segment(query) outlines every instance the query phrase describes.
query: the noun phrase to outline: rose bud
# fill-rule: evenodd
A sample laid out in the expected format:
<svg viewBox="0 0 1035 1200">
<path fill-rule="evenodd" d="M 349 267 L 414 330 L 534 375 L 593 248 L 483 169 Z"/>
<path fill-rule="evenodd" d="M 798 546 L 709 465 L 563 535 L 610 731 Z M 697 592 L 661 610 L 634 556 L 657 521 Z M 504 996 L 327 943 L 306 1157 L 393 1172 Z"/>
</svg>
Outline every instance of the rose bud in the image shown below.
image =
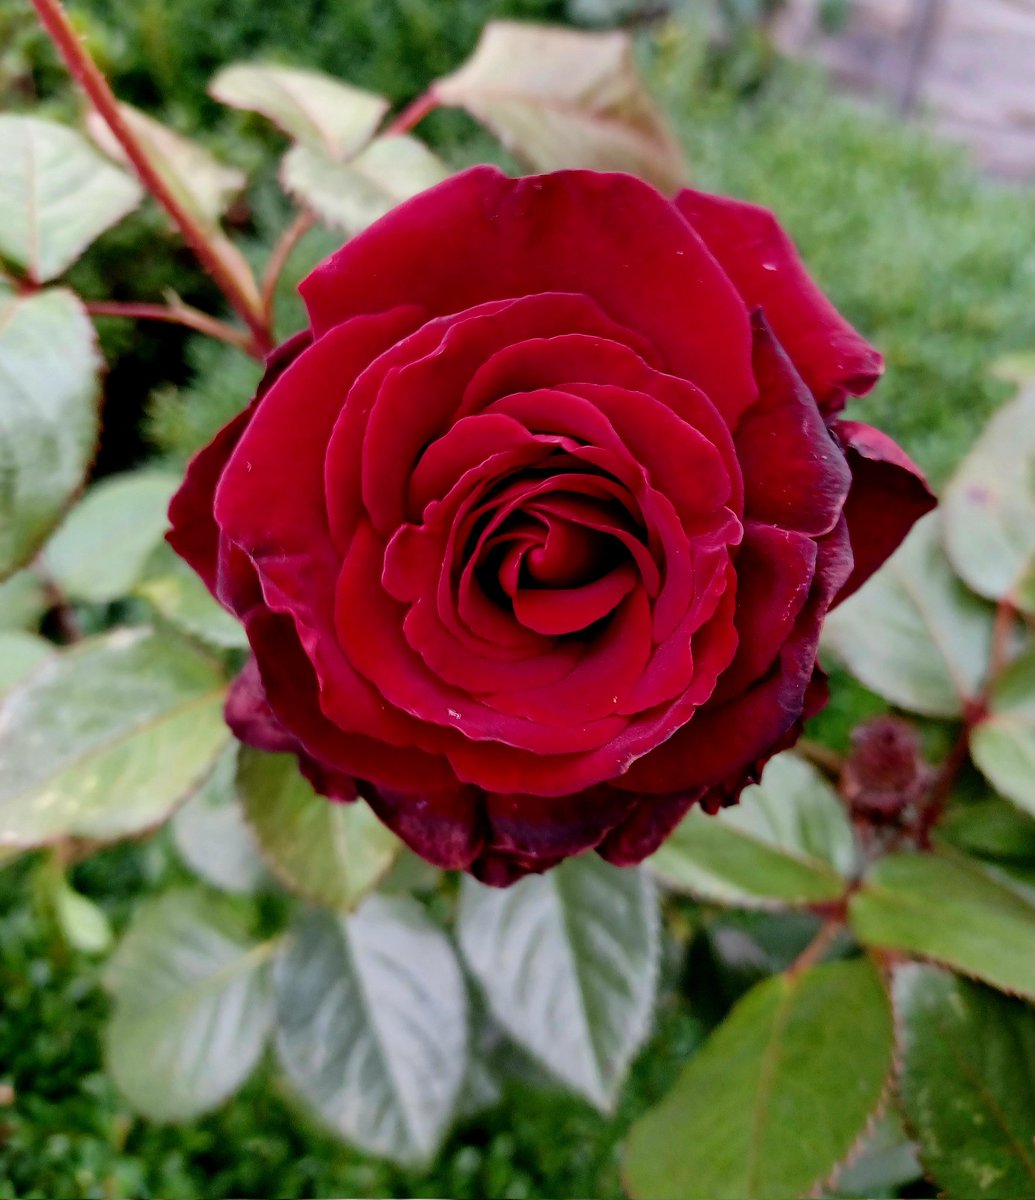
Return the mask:
<svg viewBox="0 0 1035 1200">
<path fill-rule="evenodd" d="M 245 626 L 254 657 L 233 689 L 227 717 L 239 738 L 263 749 L 293 750 L 315 787 L 337 801 L 363 795 L 383 821 L 428 861 L 501 885 L 593 848 L 614 864 L 634 864 L 653 851 L 695 802 L 713 810 L 731 801 L 825 700 L 816 647 L 824 614 L 876 569 L 934 500 L 910 459 L 876 429 L 836 419 L 847 395 L 865 393 L 881 374 L 881 359 L 819 292 L 771 214 L 745 203 L 685 190 L 672 202 L 632 176 L 575 171 L 518 179 L 478 166 L 405 203 L 348 243 L 301 284 L 311 326 L 274 354 L 257 398 L 194 458 L 171 508 L 171 543 Z"/>
</svg>

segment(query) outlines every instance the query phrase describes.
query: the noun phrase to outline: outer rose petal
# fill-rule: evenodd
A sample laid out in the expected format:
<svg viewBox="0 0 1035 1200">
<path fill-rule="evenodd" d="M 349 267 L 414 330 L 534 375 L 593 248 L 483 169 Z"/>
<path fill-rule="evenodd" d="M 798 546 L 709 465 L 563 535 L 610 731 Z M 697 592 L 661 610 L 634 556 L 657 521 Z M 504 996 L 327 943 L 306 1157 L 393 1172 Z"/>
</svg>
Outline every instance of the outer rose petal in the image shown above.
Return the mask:
<svg viewBox="0 0 1035 1200">
<path fill-rule="evenodd" d="M 932 509 L 937 502 L 918 468 L 899 446 L 884 434 L 865 424 L 843 420 L 834 423 L 833 430 L 844 450 L 852 473 L 852 484 L 844 509 L 856 562 L 853 571 L 834 601 L 838 604 L 861 586 L 897 548 L 915 522 Z"/>
<path fill-rule="evenodd" d="M 166 537 L 173 549 L 192 566 L 212 593 L 216 592 L 220 531 L 214 516 L 214 495 L 225 466 L 252 419 L 261 400 L 284 371 L 312 341 L 310 330 L 303 330 L 288 339 L 267 357 L 265 372 L 252 402 L 217 433 L 213 441 L 195 454 L 188 465 L 184 481 L 170 502 L 169 517 L 171 528 Z"/>
<path fill-rule="evenodd" d="M 750 308 L 761 306 L 780 341 L 823 409 L 836 412 L 843 406 L 845 394 L 861 395 L 869 391 L 884 370 L 882 356 L 843 318 L 810 277 L 790 239 L 769 210 L 744 202 L 688 189 L 678 194 L 674 202 L 726 271 Z"/>
<path fill-rule="evenodd" d="M 414 302 L 434 314 L 455 313 L 486 301 L 551 292 L 583 293 L 596 301 L 609 316 L 646 337 L 658 351 L 667 370 L 699 385 L 731 422 L 751 401 L 756 393 L 750 367 L 750 332 L 744 302 L 700 239 L 659 192 L 631 176 L 583 171 L 565 171 L 513 180 L 490 166 L 469 169 L 403 204 L 356 237 L 310 275 L 301 286 L 317 337 L 353 316 Z"/>
</svg>

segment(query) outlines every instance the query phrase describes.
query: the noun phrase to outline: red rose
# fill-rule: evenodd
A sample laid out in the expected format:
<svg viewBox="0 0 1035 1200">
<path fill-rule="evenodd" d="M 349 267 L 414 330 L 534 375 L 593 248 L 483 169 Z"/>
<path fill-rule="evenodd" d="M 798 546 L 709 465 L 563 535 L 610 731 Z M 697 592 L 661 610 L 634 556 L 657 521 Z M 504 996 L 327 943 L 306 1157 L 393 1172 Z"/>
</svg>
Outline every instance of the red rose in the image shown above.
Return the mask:
<svg viewBox="0 0 1035 1200">
<path fill-rule="evenodd" d="M 815 653 L 823 614 L 881 563 L 933 501 L 914 465 L 890 440 L 871 428 L 834 419 L 847 393 L 864 393 L 880 375 L 882 361 L 822 296 L 770 214 L 747 204 L 685 190 L 672 202 L 627 175 L 568 172 L 514 180 L 483 166 L 463 173 L 396 209 L 318 268 L 302 285 L 312 327 L 276 352 L 257 399 L 194 459 L 171 509 L 171 543 L 245 626 L 255 655 L 234 687 L 226 715 L 239 738 L 266 749 L 291 749 L 321 792 L 346 800 L 359 788 L 381 818 L 424 858 L 501 884 L 591 848 L 622 865 L 652 852 L 694 801 L 713 809 L 732 800 L 825 698 Z"/>
</svg>

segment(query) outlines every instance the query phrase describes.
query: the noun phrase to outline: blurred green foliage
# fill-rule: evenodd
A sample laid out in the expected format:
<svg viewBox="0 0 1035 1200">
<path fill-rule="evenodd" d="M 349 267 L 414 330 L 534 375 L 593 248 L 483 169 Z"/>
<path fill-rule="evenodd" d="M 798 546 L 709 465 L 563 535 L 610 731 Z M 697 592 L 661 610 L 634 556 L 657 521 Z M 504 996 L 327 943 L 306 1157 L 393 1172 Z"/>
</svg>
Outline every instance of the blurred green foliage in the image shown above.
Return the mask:
<svg viewBox="0 0 1035 1200">
<path fill-rule="evenodd" d="M 462 1200 L 589 1196 L 620 1200 L 619 1145 L 631 1122 L 663 1095 L 700 1040 L 704 1029 L 681 995 L 672 969 L 650 1046 L 640 1055 L 615 1117 L 605 1118 L 574 1097 L 514 1080 L 501 1109 L 463 1122 L 429 1172 L 406 1171 L 363 1155 L 318 1130 L 278 1083 L 274 1069 L 261 1069 L 238 1096 L 212 1116 L 185 1126 L 159 1127 L 133 1117 L 104 1072 L 99 1035 L 107 1008 L 96 961 L 68 950 L 57 938 L 41 907 L 29 902 L 31 861 L 24 860 L 4 871 L 0 888 L 0 993 L 5 998 L 0 1031 L 0 1089 L 14 1091 L 0 1098 L 0 1197 L 34 1200 L 64 1197 L 144 1200 L 243 1197 L 447 1197 Z M 115 847 L 84 862 L 74 873 L 75 887 L 101 904 L 116 925 L 123 926 L 136 900 L 183 877 L 163 836 L 147 844 Z"/>
</svg>

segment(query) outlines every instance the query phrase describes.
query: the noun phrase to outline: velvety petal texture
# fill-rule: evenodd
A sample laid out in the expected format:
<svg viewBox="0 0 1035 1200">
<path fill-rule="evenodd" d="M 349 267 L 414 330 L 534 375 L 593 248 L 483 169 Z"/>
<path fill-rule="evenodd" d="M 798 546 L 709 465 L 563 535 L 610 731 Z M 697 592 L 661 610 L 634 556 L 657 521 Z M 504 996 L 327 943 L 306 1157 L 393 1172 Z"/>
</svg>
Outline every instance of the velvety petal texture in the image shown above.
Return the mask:
<svg viewBox="0 0 1035 1200">
<path fill-rule="evenodd" d="M 239 739 L 271 751 L 293 751 L 314 787 L 338 802 L 364 795 L 382 821 L 427 860 L 501 886 L 591 849 L 622 865 L 652 853 L 693 803 L 712 811 L 734 800 L 772 754 L 790 744 L 826 695 L 815 652 L 825 611 L 879 565 L 933 501 L 912 462 L 878 431 L 828 416 L 880 374 L 880 358 L 821 295 L 772 215 L 751 206 L 687 191 L 671 202 L 631 176 L 578 171 L 518 179 L 478 166 L 402 205 L 345 246 L 301 285 L 312 325 L 274 354 L 256 399 L 194 458 L 170 510 L 172 544 L 245 627 L 254 654 L 231 691 L 226 717 Z"/>
</svg>

